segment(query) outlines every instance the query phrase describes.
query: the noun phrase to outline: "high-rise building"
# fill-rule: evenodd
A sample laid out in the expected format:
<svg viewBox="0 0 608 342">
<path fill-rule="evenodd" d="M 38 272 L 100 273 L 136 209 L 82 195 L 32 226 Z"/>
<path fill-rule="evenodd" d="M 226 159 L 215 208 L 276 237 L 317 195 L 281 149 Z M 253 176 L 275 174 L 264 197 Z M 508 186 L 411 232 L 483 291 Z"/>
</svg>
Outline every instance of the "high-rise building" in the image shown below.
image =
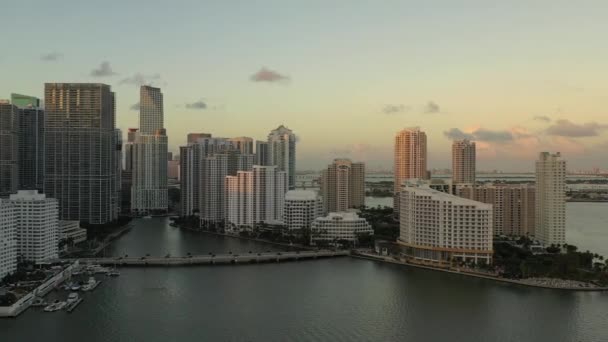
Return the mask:
<svg viewBox="0 0 608 342">
<path fill-rule="evenodd" d="M 466 140 L 457 140 L 452 143 L 452 179 L 454 184 L 465 183 L 475 183 L 476 169 L 476 147 L 475 143 L 465 139 Z"/>
<path fill-rule="evenodd" d="M 125 164 L 124 171 L 130 172 L 133 171 L 133 150 L 138 129 L 136 128 L 129 128 L 128 131 L 127 141 L 124 145 L 125 157 Z"/>
<path fill-rule="evenodd" d="M 256 141 L 255 156 L 255 165 L 260 165 L 265 166 L 269 165 L 268 146 L 269 146 L 267 141 Z"/>
<path fill-rule="evenodd" d="M 8 195 L 16 192 L 19 184 L 19 170 L 18 166 L 19 154 L 19 112 L 18 108 L 7 100 L 0 100 L 0 197 L 8 197 Z"/>
<path fill-rule="evenodd" d="M 12 95 L 11 93 L 11 103 L 19 108 L 40 108 L 42 107 L 39 99 L 35 97 L 26 95 L 18 94 L 13 93 Z"/>
<path fill-rule="evenodd" d="M 323 215 L 323 204 L 321 198 L 315 190 L 290 190 L 285 195 L 285 202 L 283 216 L 283 221 L 286 227 L 290 230 L 310 229 L 315 219 Z"/>
<path fill-rule="evenodd" d="M 354 212 L 338 212 L 336 213 L 330 213 L 324 217 L 319 217 L 314 220 L 311 227 L 311 245 L 317 245 L 321 243 L 330 244 L 342 243 L 346 241 L 354 245 L 358 242 L 359 236 L 364 234 L 373 235 L 373 230 L 370 224 L 364 218 L 360 217 Z"/>
<path fill-rule="evenodd" d="M 44 191 L 47 196 L 59 200 L 60 220 L 76 220 L 92 224 L 105 224 L 117 218 L 114 206 L 116 169 L 113 161 L 116 155 L 115 122 L 115 96 L 109 85 L 89 83 L 46 83 L 45 88 L 45 164 Z"/>
<path fill-rule="evenodd" d="M 19 108 L 19 159 L 18 163 L 19 175 L 19 189 L 24 190 L 29 189 L 42 191 L 44 186 L 44 110 L 39 107 L 41 101 L 34 97 L 16 94 L 11 94 L 11 102 Z"/>
<path fill-rule="evenodd" d="M 405 183 L 400 192 L 400 235 L 398 241 L 404 248 L 404 253 L 414 259 L 421 261 L 442 264 L 448 263 L 455 259 L 461 261 L 477 263 L 482 260 L 487 264 L 491 263 L 493 251 L 493 232 L 492 205 L 479 202 L 444 193 L 419 184 L 411 183 Z"/>
<path fill-rule="evenodd" d="M 0 280 L 6 275 L 13 272 L 17 269 L 17 222 L 15 210 L 15 207 L 7 200 L 0 199 Z"/>
<path fill-rule="evenodd" d="M 365 205 L 365 164 L 361 162 L 353 162 L 349 159 L 335 159 L 333 163 L 329 165 L 327 169 L 323 170 L 321 177 L 321 194 L 323 198 L 324 213 L 346 211 L 351 208 L 358 208 Z"/>
<path fill-rule="evenodd" d="M 193 215 L 199 211 L 199 199 L 200 169 L 200 163 L 197 146 L 194 144 L 190 144 L 186 146 L 180 146 L 180 163 L 179 167 L 180 177 L 180 216 L 184 217 Z"/>
<path fill-rule="evenodd" d="M 133 145 L 133 183 L 131 189 L 131 208 L 134 213 L 142 214 L 164 212 L 168 210 L 167 160 L 168 148 L 168 140 L 164 126 L 163 95 L 159 88 L 143 85 L 140 90 L 140 126 Z"/>
<path fill-rule="evenodd" d="M 198 139 L 207 138 L 211 138 L 212 136 L 211 134 L 205 133 L 188 133 L 187 136 L 187 144 L 192 144 L 197 143 Z"/>
<path fill-rule="evenodd" d="M 411 179 L 427 179 L 427 140 L 426 133 L 422 131 L 417 127 L 412 128 L 406 128 L 396 134 L 394 148 L 394 202 L 393 206 L 396 216 L 399 217 L 399 211 L 400 207 L 399 202 L 400 197 L 399 192 L 404 181 Z"/>
<path fill-rule="evenodd" d="M 173 160 L 173 153 L 171 152 L 167 152 L 167 161 L 169 161 Z"/>
<path fill-rule="evenodd" d="M 113 202 L 112 206 L 115 212 L 115 217 L 119 216 L 122 210 L 122 196 L 123 188 L 122 190 L 123 180 L 122 172 L 123 150 L 123 135 L 121 129 L 115 129 L 114 132 L 114 142 L 113 140 L 114 150 L 113 164 L 112 166 L 114 170 L 113 186 Z"/>
<path fill-rule="evenodd" d="M 277 166 L 262 166 L 254 165 L 252 171 L 239 171 L 236 176 L 229 176 L 225 177 L 225 189 L 226 193 L 225 202 L 225 216 L 226 222 L 225 226 L 227 230 L 253 229 L 256 225 L 265 223 L 270 224 L 278 224 L 283 222 L 283 213 L 285 198 L 285 194 L 287 191 L 287 173 L 283 171 L 278 171 Z"/>
<path fill-rule="evenodd" d="M 237 138 L 232 138 L 226 139 L 232 143 L 235 149 L 239 150 L 241 154 L 246 155 L 252 155 L 254 154 L 253 139 L 249 137 L 235 137 Z"/>
<path fill-rule="evenodd" d="M 268 138 L 268 165 L 273 165 L 277 166 L 279 171 L 285 171 L 288 175 L 288 179 L 289 189 L 295 189 L 296 152 L 296 136 L 291 130 L 282 125 L 269 133 Z"/>
<path fill-rule="evenodd" d="M 55 199 L 49 198 L 35 190 L 21 190 L 16 194 L 10 195 L 10 203 L 14 206 L 17 225 L 16 229 L 17 245 L 17 251 L 18 255 L 26 260 L 38 263 L 45 262 L 58 257 L 58 204 Z"/>
<path fill-rule="evenodd" d="M 215 154 L 202 159 L 201 164 L 199 203 L 199 209 L 201 224 L 205 227 L 211 227 L 221 225 L 224 220 L 224 184 L 225 178 L 228 174 L 228 154 Z"/>
<path fill-rule="evenodd" d="M 565 232 L 566 216 L 566 204 L 565 200 L 566 186 L 566 161 L 563 160 L 560 153 L 552 154 L 548 152 L 541 152 L 539 158 L 536 162 L 536 172 L 535 227 L 535 237 L 544 245 L 560 245 L 566 242 Z"/>
</svg>

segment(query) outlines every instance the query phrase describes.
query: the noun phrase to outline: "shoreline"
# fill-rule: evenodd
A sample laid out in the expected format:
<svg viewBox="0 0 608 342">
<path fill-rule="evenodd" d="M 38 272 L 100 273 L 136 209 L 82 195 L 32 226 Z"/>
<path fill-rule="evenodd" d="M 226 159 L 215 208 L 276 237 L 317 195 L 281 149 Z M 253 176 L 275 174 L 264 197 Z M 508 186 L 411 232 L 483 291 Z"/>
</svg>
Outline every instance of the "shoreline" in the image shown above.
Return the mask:
<svg viewBox="0 0 608 342">
<path fill-rule="evenodd" d="M 467 272 L 457 271 L 410 263 L 401 262 L 370 254 L 363 254 L 359 252 L 350 254 L 351 257 L 374 261 L 388 263 L 403 266 L 408 266 L 423 269 L 448 273 L 489 280 L 510 284 L 522 286 L 546 289 L 568 291 L 595 292 L 604 292 L 608 291 L 608 287 L 557 287 L 545 285 L 528 283 L 517 280 L 497 277 Z"/>
</svg>

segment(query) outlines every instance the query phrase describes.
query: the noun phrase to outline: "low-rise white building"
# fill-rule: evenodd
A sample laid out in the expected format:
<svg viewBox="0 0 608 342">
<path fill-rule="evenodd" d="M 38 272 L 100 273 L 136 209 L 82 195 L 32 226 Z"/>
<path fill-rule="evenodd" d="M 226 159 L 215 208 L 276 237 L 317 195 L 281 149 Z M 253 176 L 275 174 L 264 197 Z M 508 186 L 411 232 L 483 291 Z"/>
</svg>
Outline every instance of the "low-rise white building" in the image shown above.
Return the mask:
<svg viewBox="0 0 608 342">
<path fill-rule="evenodd" d="M 79 221 L 68 221 L 61 220 L 59 223 L 59 240 L 65 240 L 72 239 L 72 243 L 76 244 L 87 240 L 87 230 L 80 227 Z"/>
<path fill-rule="evenodd" d="M 40 194 L 35 190 L 21 190 L 16 194 L 11 194 L 9 202 L 15 207 L 15 215 L 17 226 L 17 252 L 18 256 L 26 260 L 37 263 L 44 262 L 58 257 L 58 203 L 56 199 L 48 198 L 44 194 Z"/>
<path fill-rule="evenodd" d="M 450 263 L 453 259 L 476 263 L 482 260 L 489 264 L 492 258 L 493 250 L 493 212 L 492 205 L 471 200 L 452 195 L 432 189 L 427 185 L 412 183 L 406 183 L 400 190 L 400 234 L 398 242 L 404 247 L 404 251 L 407 256 L 424 262 L 441 263 Z"/>
<path fill-rule="evenodd" d="M 314 220 L 323 215 L 323 206 L 321 198 L 315 190 L 290 190 L 285 195 L 285 200 L 283 216 L 284 223 L 289 230 L 297 230 L 305 228 L 307 229 L 311 227 Z"/>
<path fill-rule="evenodd" d="M 358 236 L 362 234 L 373 234 L 373 230 L 371 226 L 365 219 L 360 217 L 354 212 L 339 212 L 335 213 L 329 213 L 328 216 L 316 218 L 312 224 L 311 231 L 311 244 L 315 245 L 322 242 L 333 244 L 343 241 L 348 241 L 356 245 L 358 240 Z"/>
<path fill-rule="evenodd" d="M 17 226 L 14 206 L 6 200 L 0 199 L 0 279 L 4 277 L 6 274 L 14 272 L 17 268 L 17 239 L 16 235 Z"/>
</svg>

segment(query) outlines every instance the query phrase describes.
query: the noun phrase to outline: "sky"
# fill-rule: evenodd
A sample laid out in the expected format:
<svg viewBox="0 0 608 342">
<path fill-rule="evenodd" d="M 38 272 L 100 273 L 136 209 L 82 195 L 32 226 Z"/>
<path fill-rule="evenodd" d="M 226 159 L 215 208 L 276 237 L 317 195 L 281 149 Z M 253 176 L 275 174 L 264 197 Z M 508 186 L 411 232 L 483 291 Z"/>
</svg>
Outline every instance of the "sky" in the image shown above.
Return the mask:
<svg viewBox="0 0 608 342">
<path fill-rule="evenodd" d="M 539 151 L 562 151 L 570 170 L 608 167 L 608 43 L 608 1 L 513 0 L 509 1 L 359 1 L 355 0 L 263 1 L 134 1 L 18 0 L 3 4 L 0 25 L 0 98 L 9 98 L 12 92 L 42 97 L 45 82 L 96 82 L 110 84 L 117 97 L 117 126 L 123 130 L 138 125 L 137 105 L 141 83 L 163 88 L 165 118 L 170 150 L 177 151 L 189 132 L 207 132 L 219 137 L 248 136 L 264 141 L 269 131 L 284 123 L 298 136 L 297 169 L 320 169 L 338 156 L 366 162 L 368 169 L 392 169 L 394 134 L 403 128 L 418 126 L 428 134 L 429 168 L 451 167 L 451 139 L 468 138 L 477 141 L 479 170 L 531 171 Z"/>
</svg>

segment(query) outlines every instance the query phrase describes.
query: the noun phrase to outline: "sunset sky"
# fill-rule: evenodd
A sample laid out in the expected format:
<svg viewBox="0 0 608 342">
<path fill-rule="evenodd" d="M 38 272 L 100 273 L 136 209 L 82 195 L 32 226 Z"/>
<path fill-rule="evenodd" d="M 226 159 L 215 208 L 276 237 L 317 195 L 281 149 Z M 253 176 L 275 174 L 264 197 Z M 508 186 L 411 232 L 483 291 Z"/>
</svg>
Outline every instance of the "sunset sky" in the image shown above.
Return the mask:
<svg viewBox="0 0 608 342">
<path fill-rule="evenodd" d="M 171 151 L 182 145 L 188 132 L 207 132 L 219 137 L 248 136 L 264 140 L 269 131 L 284 123 L 299 136 L 297 169 L 318 169 L 335 157 L 348 157 L 368 163 L 368 168 L 391 168 L 393 136 L 404 127 L 419 126 L 428 133 L 430 168 L 450 168 L 450 139 L 468 137 L 478 142 L 479 168 L 529 172 L 539 150 L 561 151 L 569 162 L 568 169 L 608 168 L 608 1 L 337 1 L 130 1 L 20 0 L 3 3 L 0 24 L 0 98 L 8 98 L 12 92 L 42 97 L 44 82 L 97 82 L 110 84 L 117 95 L 118 128 L 137 127 L 138 112 L 132 108 L 138 101 L 140 83 L 161 87 L 165 97 L 165 120 Z"/>
</svg>

